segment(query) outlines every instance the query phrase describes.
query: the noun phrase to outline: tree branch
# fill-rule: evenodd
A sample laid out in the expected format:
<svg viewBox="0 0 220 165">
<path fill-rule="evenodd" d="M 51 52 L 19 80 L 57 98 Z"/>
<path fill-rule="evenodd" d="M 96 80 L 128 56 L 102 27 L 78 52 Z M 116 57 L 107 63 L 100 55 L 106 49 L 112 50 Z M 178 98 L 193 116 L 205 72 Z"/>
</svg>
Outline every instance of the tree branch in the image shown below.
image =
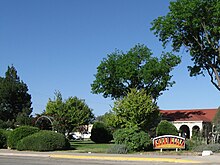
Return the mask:
<svg viewBox="0 0 220 165">
<path fill-rule="evenodd" d="M 207 69 L 209 76 L 210 74 L 211 79 L 211 83 L 219 90 L 220 90 L 220 78 L 216 69 L 217 68 L 212 67 L 210 68 L 214 71 L 211 73 L 208 67 L 206 67 L 206 71 Z M 215 75 L 216 79 L 218 83 L 218 84 L 215 82 L 213 76 L 213 72 Z"/>
</svg>

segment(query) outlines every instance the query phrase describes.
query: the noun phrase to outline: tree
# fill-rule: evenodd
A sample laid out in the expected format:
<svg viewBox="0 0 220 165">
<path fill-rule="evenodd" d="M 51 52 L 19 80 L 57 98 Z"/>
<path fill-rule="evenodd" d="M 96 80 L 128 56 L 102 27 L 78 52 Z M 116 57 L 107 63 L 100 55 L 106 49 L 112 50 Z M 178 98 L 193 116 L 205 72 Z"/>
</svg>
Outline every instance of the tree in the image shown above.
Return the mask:
<svg viewBox="0 0 220 165">
<path fill-rule="evenodd" d="M 144 89 L 141 90 L 131 89 L 131 93 L 130 91 L 123 99 L 116 101 L 114 105 L 113 110 L 115 113 L 115 117 L 114 117 L 116 124 L 122 128 L 127 128 L 136 127 L 142 130 L 150 132 L 157 124 L 159 121 L 160 117 L 160 113 L 157 106 L 152 100 L 152 98 L 148 95 L 146 93 Z"/>
<path fill-rule="evenodd" d="M 179 52 L 181 47 L 184 47 L 187 52 L 189 51 L 190 54 L 194 63 L 193 66 L 189 66 L 190 76 L 205 75 L 206 71 L 211 78 L 211 82 L 220 92 L 220 18 L 220 0 L 178 0 L 175 2 L 170 2 L 169 11 L 166 16 L 159 17 L 152 22 L 152 26 L 151 30 L 153 30 L 155 35 L 162 41 L 164 47 L 166 47 L 167 43 L 171 42 L 172 44 L 173 51 Z"/>
<path fill-rule="evenodd" d="M 220 125 L 220 107 L 219 107 L 213 119 L 213 121 L 212 121 L 215 126 Z"/>
<path fill-rule="evenodd" d="M 178 135 L 178 131 L 176 127 L 171 123 L 169 121 L 163 120 L 158 124 L 156 131 L 157 136 L 166 135 Z"/>
<path fill-rule="evenodd" d="M 108 112 L 107 112 L 103 115 L 101 115 L 97 117 L 96 118 L 96 122 L 103 122 L 108 128 L 109 126 L 112 131 L 115 127 L 114 123 L 115 119 L 115 113 L 111 111 L 110 111 Z"/>
<path fill-rule="evenodd" d="M 102 122 L 95 122 L 92 128 L 91 133 L 91 137 L 90 137 L 93 142 L 98 143 L 109 143 L 112 139 L 113 141 L 113 136 L 111 130 Z"/>
<path fill-rule="evenodd" d="M 214 117 L 212 122 L 215 127 L 215 130 L 212 131 L 215 131 L 211 133 L 213 133 L 212 139 L 213 137 L 214 144 L 216 142 L 220 143 L 220 138 L 219 140 L 220 136 L 220 107 L 219 107 Z"/>
<path fill-rule="evenodd" d="M 22 81 L 20 79 L 14 66 L 10 66 L 12 67 L 8 67 L 8 69 L 5 74 L 5 77 L 0 77 L 0 120 L 5 121 L 11 121 L 15 122 L 18 116 L 19 120 L 22 116 L 29 120 L 30 115 L 32 111 L 31 104 L 31 96 L 28 92 L 28 88 L 26 84 Z"/>
<path fill-rule="evenodd" d="M 180 58 L 170 53 L 163 53 L 160 59 L 152 56 L 152 52 L 146 46 L 138 44 L 132 48 L 126 53 L 116 51 L 105 58 L 97 68 L 97 74 L 95 75 L 95 79 L 91 85 L 92 93 L 96 94 L 103 93 L 104 98 L 109 97 L 116 99 L 121 98 L 127 95 L 131 88 L 145 89 L 146 93 L 151 95 L 155 100 L 160 94 L 161 96 L 162 91 L 166 90 L 174 84 L 174 81 L 170 81 L 172 76 L 170 74 L 174 67 L 180 63 Z"/>
<path fill-rule="evenodd" d="M 86 125 L 92 122 L 94 118 L 94 114 L 92 113 L 92 109 L 89 108 L 82 99 L 78 99 L 77 97 L 69 97 L 67 100 L 63 101 L 62 96 L 60 92 L 56 92 L 55 95 L 55 99 L 52 101 L 50 98 L 49 100 L 46 107 L 46 115 L 53 116 L 54 120 L 53 125 L 58 132 L 62 133 L 66 133 L 67 131 L 68 135 L 72 130 L 78 126 L 82 125 Z"/>
<path fill-rule="evenodd" d="M 146 150 L 144 151 L 151 149 L 151 140 L 149 134 L 144 131 L 139 129 L 140 128 L 135 127 L 132 127 L 128 128 L 119 129 L 112 135 L 114 136 L 114 140 L 116 144 L 125 145 L 129 152 L 130 151 L 141 151 Z"/>
</svg>

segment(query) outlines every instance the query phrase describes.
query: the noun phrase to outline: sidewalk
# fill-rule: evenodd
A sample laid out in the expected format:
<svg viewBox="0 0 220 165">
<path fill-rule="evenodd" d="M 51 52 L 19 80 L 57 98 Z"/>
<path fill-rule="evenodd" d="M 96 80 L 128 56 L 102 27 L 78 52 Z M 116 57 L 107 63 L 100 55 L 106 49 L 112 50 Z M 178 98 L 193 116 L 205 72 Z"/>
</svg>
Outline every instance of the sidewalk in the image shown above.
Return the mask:
<svg viewBox="0 0 220 165">
<path fill-rule="evenodd" d="M 56 159 L 56 158 L 63 159 L 80 159 L 101 160 L 108 160 L 129 161 L 138 161 L 159 162 L 165 162 L 176 163 L 197 164 L 220 164 L 220 153 L 209 156 L 197 156 L 189 155 L 191 156 L 181 155 L 157 155 L 149 154 L 151 155 L 146 154 L 140 155 L 142 154 L 106 154 L 86 153 L 75 153 L 68 151 L 64 151 L 44 152 L 22 151 L 10 150 L 8 149 L 0 149 L 0 156 L 20 156 L 41 157 L 48 157 Z"/>
</svg>

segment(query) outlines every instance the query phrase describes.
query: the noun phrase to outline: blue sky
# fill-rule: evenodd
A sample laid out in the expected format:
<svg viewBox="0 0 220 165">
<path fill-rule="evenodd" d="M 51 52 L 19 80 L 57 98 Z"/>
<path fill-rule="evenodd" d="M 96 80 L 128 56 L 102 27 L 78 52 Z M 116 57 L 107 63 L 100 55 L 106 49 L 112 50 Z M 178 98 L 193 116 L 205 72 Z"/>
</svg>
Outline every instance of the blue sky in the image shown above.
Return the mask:
<svg viewBox="0 0 220 165">
<path fill-rule="evenodd" d="M 29 87 L 29 92 L 32 97 L 33 114 L 40 113 L 44 110 L 49 98 L 53 99 L 55 90 L 59 90 L 65 99 L 71 96 L 76 96 L 84 100 L 97 116 L 103 114 L 111 109 L 110 105 L 113 105 L 111 99 L 106 99 L 99 95 L 92 94 L 90 85 L 93 81 L 97 66 L 100 64 L 101 60 L 116 49 L 127 51 L 137 43 L 145 44 L 151 49 L 155 56 L 159 57 L 163 49 L 159 41 L 150 30 L 151 22 L 159 16 L 165 15 L 168 12 L 169 0 L 92 0 L 0 0 L 0 76 L 3 77 L 8 65 L 14 65 L 17 70 L 20 77 Z M 165 91 L 158 101 L 158 106 L 162 109 L 216 108 L 220 105 L 219 101 L 219 91 L 212 86 L 208 76 L 204 77 L 190 77 L 186 67 L 191 63 L 189 55 L 183 52 L 177 53 L 182 57 L 182 62 L 172 73 L 176 83 L 169 91 Z"/>
</svg>

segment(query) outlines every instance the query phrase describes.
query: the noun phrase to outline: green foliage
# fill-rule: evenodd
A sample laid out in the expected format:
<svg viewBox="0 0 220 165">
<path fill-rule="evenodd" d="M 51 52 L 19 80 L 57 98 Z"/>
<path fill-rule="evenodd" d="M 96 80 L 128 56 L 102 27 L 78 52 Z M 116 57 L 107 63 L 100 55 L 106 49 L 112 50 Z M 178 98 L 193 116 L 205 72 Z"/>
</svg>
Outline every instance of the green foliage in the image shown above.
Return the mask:
<svg viewBox="0 0 220 165">
<path fill-rule="evenodd" d="M 220 107 L 219 107 L 213 119 L 213 121 L 212 121 L 215 126 L 219 127 L 220 125 Z M 220 130 L 216 130 L 219 132 L 220 132 Z"/>
<path fill-rule="evenodd" d="M 32 116 L 29 115 L 30 111 L 29 113 L 30 109 L 25 108 L 21 111 L 23 112 L 18 113 L 17 117 L 16 118 L 16 123 L 15 124 L 20 126 L 27 125 L 32 125 Z"/>
<path fill-rule="evenodd" d="M 17 72 L 14 66 L 10 66 L 12 67 L 8 67 L 8 69 L 5 74 L 5 77 L 0 77 L 0 120 L 5 121 L 3 122 L 9 121 L 14 122 L 16 119 L 19 113 L 24 113 L 25 111 L 25 115 L 28 116 L 30 115 L 32 111 L 31 104 L 31 96 L 28 92 L 28 88 L 26 84 L 22 81 L 20 79 L 17 74 Z"/>
<path fill-rule="evenodd" d="M 206 72 L 211 78 L 211 83 L 220 91 L 220 51 L 219 47 L 220 37 L 220 18 L 219 20 L 220 12 L 220 0 L 178 0 L 170 2 L 169 11 L 167 15 L 159 17 L 152 22 L 152 29 L 161 42 L 162 41 L 164 47 L 171 42 L 173 50 L 179 52 L 181 47 L 184 47 L 187 52 L 188 50 L 192 58 L 193 63 L 194 61 L 194 66 L 189 66 L 190 76 L 204 75 Z"/>
<path fill-rule="evenodd" d="M 170 74 L 174 67 L 180 63 L 180 58 L 170 53 L 163 53 L 160 59 L 152 57 L 152 53 L 150 49 L 143 45 L 137 44 L 126 53 L 119 51 L 114 52 L 106 57 L 97 68 L 97 73 L 94 80 L 92 85 L 91 85 L 93 93 L 98 94 L 102 93 L 105 98 L 110 97 L 116 99 L 121 98 L 127 95 L 131 88 L 144 89 L 146 93 L 152 96 L 152 98 L 157 99 L 161 95 L 162 91 L 166 90 L 174 84 L 174 81 L 170 81 L 172 76 Z"/>
<path fill-rule="evenodd" d="M 42 130 L 53 130 L 53 125 L 52 127 L 53 123 L 53 118 L 45 115 L 43 113 L 42 115 L 38 114 L 37 113 L 35 120 L 35 126 L 41 129 Z"/>
<path fill-rule="evenodd" d="M 130 91 L 123 99 L 116 101 L 114 105 L 113 110 L 115 114 L 114 121 L 118 127 L 123 128 L 137 127 L 145 131 L 151 132 L 149 131 L 156 126 L 159 121 L 160 116 L 159 111 L 157 105 L 153 102 L 151 97 L 150 96 L 146 94 L 145 90 L 141 90 L 131 89 L 131 93 Z"/>
<path fill-rule="evenodd" d="M 115 144 L 117 145 L 114 145 L 106 151 L 108 152 L 106 153 L 113 154 L 127 154 L 128 152 L 127 146 L 125 145 Z"/>
<path fill-rule="evenodd" d="M 195 146 L 206 145 L 206 140 L 202 137 L 197 137 L 195 136 L 190 139 L 186 139 L 186 145 L 185 143 L 186 149 L 187 150 L 193 150 L 193 148 L 197 147 Z"/>
<path fill-rule="evenodd" d="M 139 129 L 135 127 L 134 128 L 130 128 L 118 129 L 118 130 L 114 132 L 113 136 L 116 144 L 120 144 L 125 145 L 128 149 L 128 151 L 140 151 L 149 149 L 149 148 L 151 145 L 151 140 L 149 136 L 146 132 L 142 131 Z"/>
<path fill-rule="evenodd" d="M 4 121 L 0 119 L 0 128 L 2 129 L 13 128 L 14 126 L 14 125 L 13 121 L 9 121 L 8 119 L 8 121 Z"/>
<path fill-rule="evenodd" d="M 186 139 L 185 145 L 185 149 L 191 151 L 194 147 L 195 146 L 197 145 L 195 141 L 190 139 Z"/>
<path fill-rule="evenodd" d="M 17 143 L 22 139 L 25 137 L 35 133 L 39 131 L 39 128 L 35 127 L 27 126 L 22 126 L 20 127 L 19 127 L 15 129 L 9 134 L 7 144 L 8 144 L 8 148 L 9 147 L 12 149 L 16 149 L 17 147 Z"/>
<path fill-rule="evenodd" d="M 2 129 L 0 129 L 0 149 L 3 148 L 7 148 L 7 138 L 6 131 Z"/>
<path fill-rule="evenodd" d="M 112 134 L 109 128 L 107 128 L 105 124 L 101 122 L 95 122 L 93 125 L 91 132 L 91 136 L 90 138 L 93 142 L 98 143 L 109 143 L 113 138 Z"/>
<path fill-rule="evenodd" d="M 63 134 L 57 133 L 56 132 L 44 130 L 26 137 L 19 141 L 17 147 L 18 150 L 22 150 L 41 151 L 50 151 L 68 149 L 70 146 L 69 141 L 67 140 Z"/>
<path fill-rule="evenodd" d="M 46 107 L 46 115 L 51 116 L 54 118 L 53 126 L 55 130 L 56 130 L 61 133 L 70 132 L 75 128 L 81 125 L 86 125 L 92 122 L 94 118 L 94 114 L 92 113 L 92 109 L 89 108 L 86 104 L 84 100 L 79 99 L 76 97 L 69 97 L 67 100 L 63 101 L 62 96 L 60 92 L 56 92 L 58 93 L 55 93 L 55 99 L 52 101 L 50 98 L 49 100 Z"/>
<path fill-rule="evenodd" d="M 111 129 L 112 133 L 115 129 L 116 128 L 117 128 L 115 121 L 115 117 L 116 117 L 114 112 L 110 111 L 108 112 L 107 112 L 103 115 L 96 117 L 96 121 L 95 119 L 96 122 L 100 122 L 104 123 L 107 127 Z"/>
<path fill-rule="evenodd" d="M 166 135 L 178 135 L 178 131 L 176 127 L 171 123 L 165 120 L 162 120 L 158 125 L 156 131 L 157 136 Z"/>
<path fill-rule="evenodd" d="M 205 150 L 211 150 L 213 152 L 220 152 L 220 144 L 210 144 L 206 145 L 208 144 L 204 144 L 202 145 L 198 145 L 194 146 L 192 150 L 195 152 L 201 152 Z"/>
</svg>

